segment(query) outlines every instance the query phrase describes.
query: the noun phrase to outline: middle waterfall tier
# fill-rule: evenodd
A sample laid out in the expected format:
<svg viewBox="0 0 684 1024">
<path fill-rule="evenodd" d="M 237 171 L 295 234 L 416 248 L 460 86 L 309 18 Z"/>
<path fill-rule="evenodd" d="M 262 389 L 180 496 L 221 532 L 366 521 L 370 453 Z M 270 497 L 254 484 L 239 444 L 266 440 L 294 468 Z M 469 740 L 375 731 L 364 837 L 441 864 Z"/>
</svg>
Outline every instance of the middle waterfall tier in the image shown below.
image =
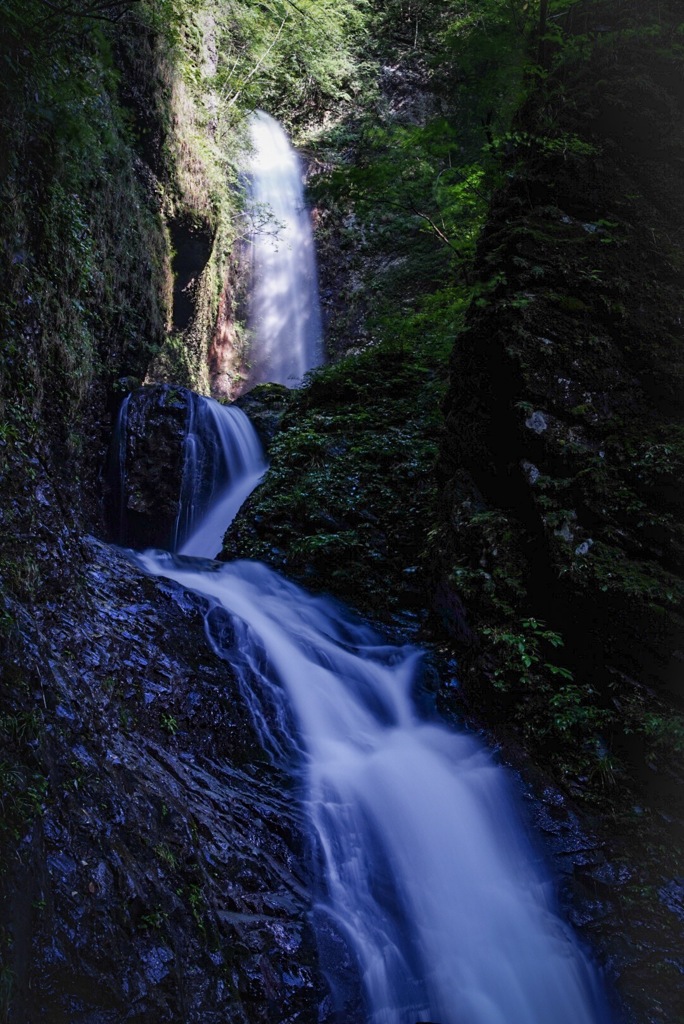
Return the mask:
<svg viewBox="0 0 684 1024">
<path fill-rule="evenodd" d="M 112 532 L 117 543 L 138 548 L 161 546 L 187 555 L 211 557 L 220 551 L 224 533 L 240 507 L 267 469 L 260 441 L 246 414 L 234 406 L 226 406 L 185 389 L 169 385 L 152 385 L 133 391 L 121 405 L 111 456 L 110 479 L 113 510 Z"/>
</svg>

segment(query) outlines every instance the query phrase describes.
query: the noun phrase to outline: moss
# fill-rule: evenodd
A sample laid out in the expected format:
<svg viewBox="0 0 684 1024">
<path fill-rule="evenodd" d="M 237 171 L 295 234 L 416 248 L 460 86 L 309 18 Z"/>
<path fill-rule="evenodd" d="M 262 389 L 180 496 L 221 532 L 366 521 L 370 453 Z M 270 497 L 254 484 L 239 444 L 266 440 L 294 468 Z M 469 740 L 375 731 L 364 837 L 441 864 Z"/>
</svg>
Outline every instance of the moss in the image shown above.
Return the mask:
<svg viewBox="0 0 684 1024">
<path fill-rule="evenodd" d="M 26 835 L 29 826 L 41 813 L 49 788 L 47 766 L 43 763 L 41 740 L 44 731 L 43 712 L 44 705 L 37 708 L 29 703 L 31 683 L 26 669 L 16 665 L 6 667 L 0 676 L 5 696 L 0 717 L 0 743 L 2 747 L 0 762 L 0 846 L 11 843 Z M 4 618 L 7 650 L 17 649 L 18 631 L 12 616 L 7 612 Z M 8 866 L 0 857 L 0 875 Z"/>
<path fill-rule="evenodd" d="M 635 879 L 657 888 L 676 871 L 676 832 L 682 822 L 675 791 L 681 786 L 681 638 L 684 626 L 681 494 L 675 483 L 682 465 L 681 402 L 684 344 L 680 313 L 684 242 L 680 193 L 675 186 L 684 128 L 676 6 L 643 4 L 615 14 L 610 38 L 587 31 L 585 56 L 557 66 L 531 95 L 515 128 L 516 147 L 508 154 L 506 183 L 494 199 L 475 268 L 481 287 L 455 345 L 446 407 L 447 431 L 440 457 L 442 519 L 432 537 L 436 623 L 447 630 L 459 659 L 459 687 L 443 691 L 439 702 L 491 727 L 509 748 L 521 744 L 529 758 L 551 776 L 593 820 L 608 849 L 619 850 Z M 640 952 L 621 986 L 638 1016 L 665 1021 L 678 1015 L 675 1003 Z M 622 928 L 635 932 L 633 912 L 650 932 L 641 949 L 650 949 L 660 928 L 672 947 L 672 919 L 651 893 L 620 909 Z M 609 10 L 599 3 L 576 4 L 566 22 L 595 26 Z M 624 118 L 620 96 L 638 80 L 640 115 L 636 122 Z M 658 38 L 625 30 L 621 18 L 661 20 Z M 567 157 L 539 141 L 543 130 L 574 141 Z M 532 620 L 565 642 L 556 649 L 526 624 Z"/>
<path fill-rule="evenodd" d="M 417 368 L 410 356 L 382 346 L 312 374 L 307 387 L 292 395 L 281 425 L 270 446 L 270 469 L 264 483 L 248 502 L 226 539 L 225 554 L 261 558 L 307 581 L 307 585 L 330 590 L 379 617 L 392 612 L 408 599 L 414 605 L 421 583 L 420 559 L 431 517 L 434 498 L 433 466 L 437 451 L 435 426 L 429 413 L 439 397 L 440 386 L 435 367 Z"/>
</svg>

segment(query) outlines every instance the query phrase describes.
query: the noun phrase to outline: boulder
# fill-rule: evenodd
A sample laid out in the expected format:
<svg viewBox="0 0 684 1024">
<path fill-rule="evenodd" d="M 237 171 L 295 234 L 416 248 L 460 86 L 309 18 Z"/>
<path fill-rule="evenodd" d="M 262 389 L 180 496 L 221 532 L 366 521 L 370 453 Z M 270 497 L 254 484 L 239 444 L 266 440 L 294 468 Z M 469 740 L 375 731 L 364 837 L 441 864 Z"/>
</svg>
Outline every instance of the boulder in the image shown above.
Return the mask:
<svg viewBox="0 0 684 1024">
<path fill-rule="evenodd" d="M 129 394 L 122 404 L 112 447 L 110 473 L 112 535 L 118 543 L 136 548 L 157 547 L 171 547 L 179 515 L 186 438 L 192 406 L 197 397 L 189 389 L 166 384 L 138 388 Z"/>
</svg>

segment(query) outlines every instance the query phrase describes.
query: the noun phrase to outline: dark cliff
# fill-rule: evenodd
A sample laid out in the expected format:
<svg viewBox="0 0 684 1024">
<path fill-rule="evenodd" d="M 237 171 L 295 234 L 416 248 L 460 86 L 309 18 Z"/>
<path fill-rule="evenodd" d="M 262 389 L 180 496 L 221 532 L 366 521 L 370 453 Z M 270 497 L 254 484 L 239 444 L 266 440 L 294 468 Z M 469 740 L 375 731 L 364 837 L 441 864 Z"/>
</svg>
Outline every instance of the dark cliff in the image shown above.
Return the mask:
<svg viewBox="0 0 684 1024">
<path fill-rule="evenodd" d="M 616 906 L 614 930 L 634 936 L 635 904 L 644 936 L 663 928 L 662 958 L 681 927 L 674 912 L 669 917 L 656 890 L 671 884 L 682 836 L 681 798 L 683 614 L 682 512 L 684 328 L 680 312 L 684 268 L 684 207 L 680 185 L 684 148 L 684 71 L 677 5 L 598 4 L 575 6 L 561 47 L 544 55 L 551 70 L 517 117 L 504 167 L 504 184 L 496 194 L 478 252 L 476 272 L 481 292 L 454 347 L 440 467 L 442 514 L 435 550 L 438 618 L 454 638 L 461 661 L 463 705 L 502 735 L 521 741 L 584 807 L 611 811 L 608 845 L 614 856 L 631 861 L 631 883 Z M 651 949 L 622 978 L 631 999 L 661 1020 L 672 1020 L 673 1008 L 656 1010 L 664 989 L 675 990 L 677 981 Z"/>
</svg>

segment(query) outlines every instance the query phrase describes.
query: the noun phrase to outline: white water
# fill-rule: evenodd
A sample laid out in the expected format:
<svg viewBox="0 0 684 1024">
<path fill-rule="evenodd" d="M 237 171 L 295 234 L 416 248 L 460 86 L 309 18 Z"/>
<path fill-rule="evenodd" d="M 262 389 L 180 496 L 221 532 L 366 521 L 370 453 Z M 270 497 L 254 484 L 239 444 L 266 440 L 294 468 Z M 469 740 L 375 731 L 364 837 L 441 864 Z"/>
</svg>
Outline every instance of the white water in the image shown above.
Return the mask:
<svg viewBox="0 0 684 1024">
<path fill-rule="evenodd" d="M 233 618 L 239 654 L 231 658 L 265 747 L 276 759 L 300 772 L 322 877 L 322 892 L 315 916 L 344 939 L 357 960 L 365 999 L 367 1024 L 408 1024 L 430 1020 L 446 1024 L 599 1024 L 608 1020 L 594 971 L 555 909 L 549 884 L 518 821 L 504 773 L 473 738 L 419 718 L 411 697 L 419 651 L 387 646 L 333 601 L 311 596 L 259 563 L 188 560 L 159 551 L 135 556 L 147 573 L 168 577 L 209 598 L 208 635 L 223 658 L 230 655 L 212 635 L 212 617 L 222 608 Z M 199 554 L 204 545 L 202 524 L 186 546 Z M 331 988 L 337 987 L 332 965 Z"/>
<path fill-rule="evenodd" d="M 256 228 L 251 235 L 252 284 L 248 312 L 249 350 L 249 384 L 276 382 L 292 387 L 298 385 L 306 372 L 322 362 L 322 329 L 314 246 L 310 216 L 304 202 L 301 166 L 284 131 L 277 121 L 264 112 L 256 112 L 251 120 L 250 131 L 253 150 L 248 167 L 251 216 Z"/>
<path fill-rule="evenodd" d="M 224 406 L 212 399 L 196 396 L 186 437 L 180 513 L 176 528 L 175 550 L 184 555 L 214 556 L 221 548 L 224 534 L 243 503 L 262 477 L 266 466 L 260 442 L 247 416 L 235 406 Z"/>
<path fill-rule="evenodd" d="M 178 512 L 169 542 L 170 549 L 184 554 L 213 556 L 220 551 L 225 531 L 244 501 L 260 480 L 267 468 L 260 442 L 247 416 L 235 406 L 224 406 L 211 399 L 187 391 L 185 434 L 183 445 L 181 489 Z M 110 458 L 113 500 L 115 505 L 113 528 L 118 541 L 126 544 L 129 539 L 128 519 L 129 487 L 127 470 L 129 415 L 132 407 L 140 418 L 140 406 L 145 410 L 145 398 L 138 397 L 131 407 L 131 394 L 123 402 L 118 416 Z M 149 408 L 154 410 L 155 397 L 150 400 Z"/>
<path fill-rule="evenodd" d="M 311 826 L 314 855 L 321 872 L 321 889 L 314 915 L 322 941 L 338 951 L 327 966 L 333 994 L 339 994 L 340 1021 L 358 1024 L 358 1012 L 343 1007 L 354 981 L 340 980 L 340 951 L 331 935 L 341 936 L 356 960 L 364 999 L 366 1024 L 409 1024 L 431 1020 L 446 1024 L 605 1024 L 608 1017 L 593 969 L 555 908 L 549 881 L 523 831 L 503 773 L 474 738 L 420 718 L 411 697 L 420 655 L 416 649 L 389 647 L 333 601 L 310 596 L 260 563 L 210 561 L 231 518 L 264 469 L 259 445 L 237 412 L 200 399 L 189 434 L 178 530 L 180 556 L 151 550 L 134 558 L 148 573 L 170 578 L 210 599 L 206 633 L 219 654 L 232 663 L 266 750 L 274 759 L 299 774 Z M 258 114 L 253 125 L 255 144 L 254 195 L 287 225 L 280 240 L 255 239 L 255 279 L 251 323 L 256 336 L 254 379 L 296 383 L 320 358 L 320 330 L 311 244 L 305 238 L 299 169 L 280 128 L 268 115 Z M 221 647 L 221 615 L 232 617 L 236 641 L 229 650 Z M 206 475 L 206 451 L 215 470 Z M 213 428 L 217 442 L 206 445 Z"/>
</svg>

